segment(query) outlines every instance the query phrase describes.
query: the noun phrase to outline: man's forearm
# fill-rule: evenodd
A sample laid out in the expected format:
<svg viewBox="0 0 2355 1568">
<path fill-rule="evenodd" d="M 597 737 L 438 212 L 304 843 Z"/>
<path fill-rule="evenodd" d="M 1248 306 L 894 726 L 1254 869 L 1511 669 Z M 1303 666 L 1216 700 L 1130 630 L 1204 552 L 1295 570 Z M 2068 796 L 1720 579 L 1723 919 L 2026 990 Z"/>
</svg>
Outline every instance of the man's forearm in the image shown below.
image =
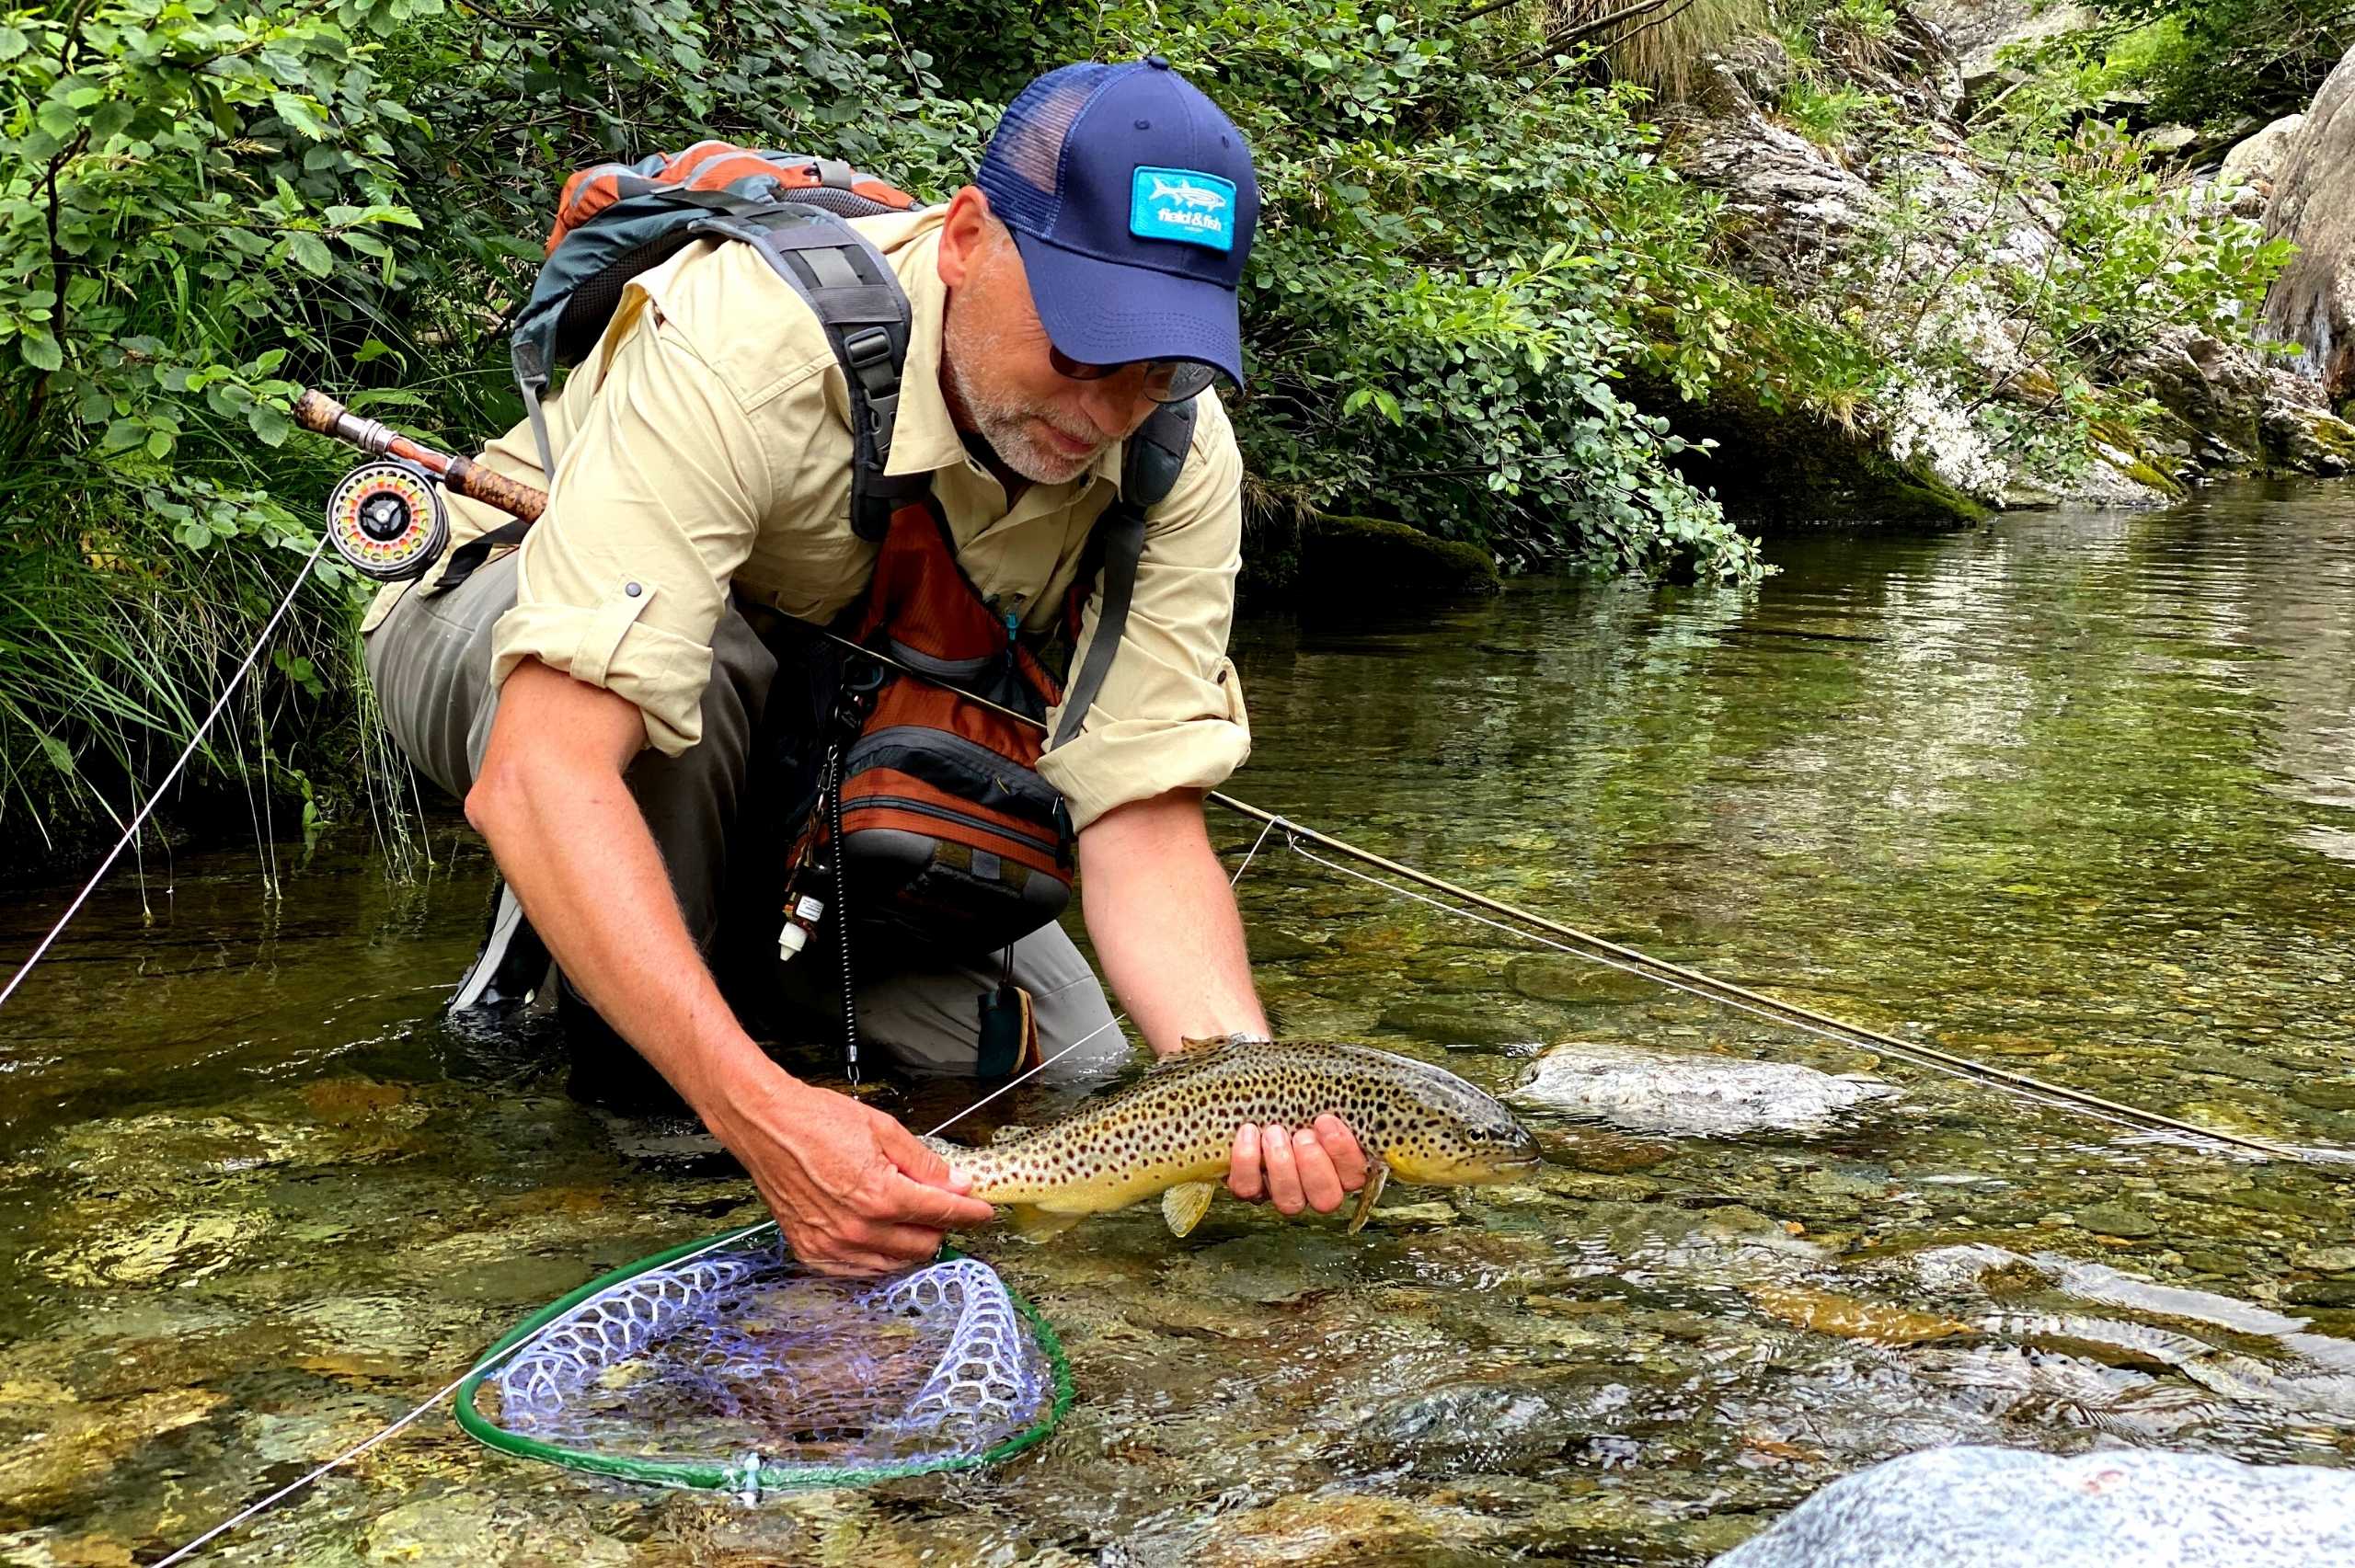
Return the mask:
<svg viewBox="0 0 2355 1568">
<path fill-rule="evenodd" d="M 1241 1032 L 1266 1034 L 1266 1018 L 1253 986 L 1242 926 L 1225 872 L 1209 841 L 1200 791 L 1178 791 L 1117 808 L 1093 822 L 1079 837 L 1084 917 L 1107 979 L 1156 1054 L 1178 1050 L 1182 1038 Z"/>
<path fill-rule="evenodd" d="M 566 976 L 612 1027 L 640 1052 L 706 1120 L 741 1074 L 776 1070 L 735 1021 L 684 925 L 659 851 L 620 773 L 638 729 L 637 711 L 624 701 L 532 663 L 511 677 L 480 777 L 467 802 L 469 816 L 485 833 L 505 876 Z M 569 725 L 507 726 L 534 706 L 550 707 Z"/>
</svg>

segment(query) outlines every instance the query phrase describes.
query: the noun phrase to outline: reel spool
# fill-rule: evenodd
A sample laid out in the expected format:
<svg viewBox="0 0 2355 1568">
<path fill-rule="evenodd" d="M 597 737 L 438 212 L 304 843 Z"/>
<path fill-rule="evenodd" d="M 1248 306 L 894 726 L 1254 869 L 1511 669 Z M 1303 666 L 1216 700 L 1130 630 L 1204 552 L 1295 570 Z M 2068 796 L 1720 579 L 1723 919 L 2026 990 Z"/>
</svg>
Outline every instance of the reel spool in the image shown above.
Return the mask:
<svg viewBox="0 0 2355 1568">
<path fill-rule="evenodd" d="M 442 554 L 450 539 L 446 507 L 431 477 L 421 467 L 399 459 L 379 458 L 352 468 L 338 484 L 327 503 L 327 537 L 338 555 L 362 575 L 381 581 L 401 581 L 422 576 Z"/>
</svg>

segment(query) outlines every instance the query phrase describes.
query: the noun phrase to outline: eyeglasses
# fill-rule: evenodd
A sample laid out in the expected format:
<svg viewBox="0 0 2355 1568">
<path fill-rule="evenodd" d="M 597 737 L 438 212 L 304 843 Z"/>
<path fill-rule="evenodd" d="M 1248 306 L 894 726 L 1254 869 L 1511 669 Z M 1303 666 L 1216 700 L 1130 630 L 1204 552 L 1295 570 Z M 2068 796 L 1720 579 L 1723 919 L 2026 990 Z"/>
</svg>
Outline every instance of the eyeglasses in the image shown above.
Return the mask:
<svg viewBox="0 0 2355 1568">
<path fill-rule="evenodd" d="M 1152 401 L 1161 404 L 1180 403 L 1206 390 L 1220 373 L 1215 367 L 1199 361 L 1183 360 L 1154 360 L 1110 364 L 1092 364 L 1074 361 L 1050 345 L 1050 359 L 1054 369 L 1067 379 L 1090 382 L 1116 375 L 1136 363 L 1145 369 L 1143 394 Z"/>
</svg>

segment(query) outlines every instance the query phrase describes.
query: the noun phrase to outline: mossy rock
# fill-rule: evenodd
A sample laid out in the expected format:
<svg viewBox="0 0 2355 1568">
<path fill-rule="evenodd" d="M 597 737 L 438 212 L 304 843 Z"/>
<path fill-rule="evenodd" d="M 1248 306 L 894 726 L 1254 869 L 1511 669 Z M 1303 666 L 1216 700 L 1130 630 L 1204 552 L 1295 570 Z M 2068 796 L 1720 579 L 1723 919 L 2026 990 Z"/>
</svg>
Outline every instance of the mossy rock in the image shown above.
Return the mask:
<svg viewBox="0 0 2355 1568">
<path fill-rule="evenodd" d="M 2106 464 L 2125 477 L 2169 499 L 2180 498 L 2188 493 L 2186 486 L 2174 473 L 2165 468 L 2135 431 L 2115 422 L 2097 421 L 2091 426 L 2095 460 Z"/>
<path fill-rule="evenodd" d="M 1715 452 L 1693 452 L 1679 465 L 1693 484 L 1715 489 L 1729 516 L 1750 528 L 1790 528 L 1816 524 L 1885 523 L 1913 527 L 1948 528 L 1978 525 L 1994 511 L 1929 472 L 1899 463 L 1862 429 L 1845 428 L 1796 406 L 1768 408 L 1751 391 L 1729 381 L 1714 387 L 1702 404 L 1683 404 L 1671 388 L 1630 378 L 1626 394 L 1646 411 L 1668 413 L 1678 434 L 1690 441 L 1715 441 Z"/>
<path fill-rule="evenodd" d="M 2265 419 L 2266 454 L 2276 471 L 2321 475 L 2340 475 L 2355 470 L 2355 425 L 2343 418 L 2312 409 L 2280 406 L 2268 409 Z"/>
<path fill-rule="evenodd" d="M 1494 593 L 1500 580 L 1491 555 L 1471 544 L 1440 538 L 1401 522 L 1362 516 L 1315 514 L 1302 521 L 1299 531 L 1300 577 L 1304 583 L 1315 583 L 1320 594 L 1336 591 L 1385 597 L 1426 598 Z"/>
</svg>

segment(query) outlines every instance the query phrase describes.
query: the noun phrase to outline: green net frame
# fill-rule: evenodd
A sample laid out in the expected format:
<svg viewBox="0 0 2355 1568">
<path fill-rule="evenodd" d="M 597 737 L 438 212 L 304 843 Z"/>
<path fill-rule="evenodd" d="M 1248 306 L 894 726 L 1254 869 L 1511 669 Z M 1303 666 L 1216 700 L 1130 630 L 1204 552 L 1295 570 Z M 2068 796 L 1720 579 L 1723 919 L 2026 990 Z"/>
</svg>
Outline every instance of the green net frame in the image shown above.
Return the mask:
<svg viewBox="0 0 2355 1568">
<path fill-rule="evenodd" d="M 454 1405 L 459 1424 L 468 1434 L 496 1451 L 628 1482 L 672 1488 L 734 1492 L 754 1496 L 766 1493 L 867 1485 L 926 1473 L 979 1468 L 1009 1459 L 1044 1440 L 1070 1410 L 1074 1395 L 1067 1357 L 1056 1332 L 1026 1297 L 1008 1287 L 1008 1296 L 1051 1368 L 1054 1395 L 1034 1425 L 979 1454 L 856 1466 L 769 1466 L 754 1461 L 729 1464 L 626 1457 L 572 1448 L 509 1431 L 483 1414 L 475 1401 L 482 1382 L 516 1349 L 592 1298 L 613 1288 L 719 1244 L 746 1239 L 742 1231 L 731 1231 L 681 1244 L 634 1261 L 591 1281 L 524 1321 L 493 1345 L 458 1389 Z M 935 1261 L 949 1261 L 964 1254 L 945 1245 Z"/>
</svg>

